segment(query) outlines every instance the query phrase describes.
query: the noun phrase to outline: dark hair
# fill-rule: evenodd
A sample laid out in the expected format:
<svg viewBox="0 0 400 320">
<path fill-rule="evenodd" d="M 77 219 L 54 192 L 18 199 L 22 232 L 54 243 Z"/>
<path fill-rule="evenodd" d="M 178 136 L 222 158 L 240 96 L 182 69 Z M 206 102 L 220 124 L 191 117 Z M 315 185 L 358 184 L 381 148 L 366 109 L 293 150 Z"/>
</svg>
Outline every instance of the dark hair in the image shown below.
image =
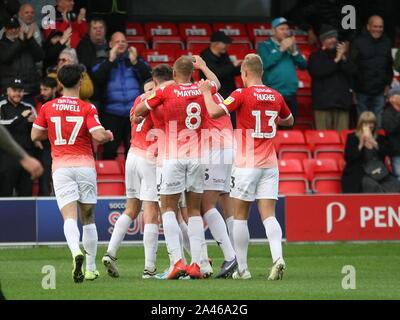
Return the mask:
<svg viewBox="0 0 400 320">
<path fill-rule="evenodd" d="M 40 84 L 44 86 L 45 87 L 53 88 L 57 88 L 57 80 L 55 78 L 49 77 L 45 77 L 41 79 Z"/>
<path fill-rule="evenodd" d="M 107 26 L 106 21 L 99 17 L 94 17 L 90 20 L 89 24 L 89 28 L 87 28 L 87 32 L 89 35 L 90 29 L 93 23 L 98 22 L 102 24 L 103 24 L 105 31 L 106 33 L 107 31 Z"/>
<path fill-rule="evenodd" d="M 167 64 L 158 64 L 152 71 L 152 75 L 153 79 L 158 80 L 156 81 L 163 82 L 168 81 L 173 79 L 173 70 L 171 66 Z"/>
<path fill-rule="evenodd" d="M 71 65 L 66 65 L 64 66 L 58 71 L 57 76 L 58 79 L 65 88 L 73 88 L 78 84 L 82 77 L 82 73 L 84 70 L 81 65 L 75 64 Z"/>
</svg>

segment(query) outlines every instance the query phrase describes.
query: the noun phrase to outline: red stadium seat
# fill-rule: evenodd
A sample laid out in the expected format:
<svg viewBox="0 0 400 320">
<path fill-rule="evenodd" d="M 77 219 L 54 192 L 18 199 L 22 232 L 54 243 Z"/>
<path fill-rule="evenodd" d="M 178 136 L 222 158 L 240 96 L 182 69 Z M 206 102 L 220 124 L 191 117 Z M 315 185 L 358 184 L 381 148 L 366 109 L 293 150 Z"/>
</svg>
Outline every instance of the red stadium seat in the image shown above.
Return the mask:
<svg viewBox="0 0 400 320">
<path fill-rule="evenodd" d="M 140 54 L 144 51 L 143 50 L 149 49 L 149 45 L 147 41 L 145 36 L 141 35 L 142 36 L 129 36 L 125 37 L 127 38 L 128 45 L 131 46 L 135 47 Z"/>
<path fill-rule="evenodd" d="M 193 51 L 200 52 L 209 47 L 210 43 L 210 37 L 206 36 L 188 36 L 186 40 L 187 45 L 187 49 Z"/>
<path fill-rule="evenodd" d="M 355 132 L 354 128 L 353 130 L 342 130 L 340 133 L 341 141 L 343 145 L 346 145 L 347 139 L 348 134 Z"/>
<path fill-rule="evenodd" d="M 179 36 L 153 36 L 152 41 L 154 41 L 152 45 L 153 49 L 162 50 L 160 49 L 175 50 L 184 49 L 184 44 L 181 37 Z"/>
<path fill-rule="evenodd" d="M 124 180 L 98 180 L 97 182 L 98 196 L 124 196 L 125 194 L 125 187 Z"/>
<path fill-rule="evenodd" d="M 334 194 L 341 193 L 341 176 L 342 174 L 337 161 L 332 159 L 304 159 L 303 162 L 304 168 L 308 179 L 311 183 L 311 188 L 314 193 L 323 194 Z"/>
<path fill-rule="evenodd" d="M 344 147 L 341 141 L 340 135 L 337 131 L 333 130 L 306 130 L 305 133 L 306 140 L 313 150 L 314 157 L 319 159 L 324 158 L 328 158 L 343 159 L 344 155 Z"/>
<path fill-rule="evenodd" d="M 210 25 L 206 23 L 180 23 L 179 26 L 180 35 L 184 38 L 186 39 L 186 37 L 191 36 L 211 36 L 212 32 L 212 29 Z"/>
<path fill-rule="evenodd" d="M 135 23 L 130 22 L 126 23 L 126 35 L 129 36 L 142 36 L 144 35 L 144 31 L 142 25 L 139 23 Z"/>
<path fill-rule="evenodd" d="M 248 34 L 251 39 L 255 39 L 257 37 L 268 37 L 272 35 L 272 29 L 271 24 L 263 23 L 249 23 L 251 24 L 247 24 L 246 26 L 248 33 Z"/>
<path fill-rule="evenodd" d="M 297 44 L 308 44 L 308 36 L 304 35 L 295 35 L 295 39 Z"/>
<path fill-rule="evenodd" d="M 213 25 L 214 32 L 218 31 L 222 31 L 223 32 L 228 36 L 230 37 L 235 36 L 247 36 L 247 32 L 246 29 L 243 24 L 239 23 L 217 23 Z"/>
<path fill-rule="evenodd" d="M 254 47 L 257 51 L 258 49 L 259 44 L 267 40 L 268 40 L 269 37 L 262 36 L 258 36 L 254 38 Z"/>
<path fill-rule="evenodd" d="M 148 39 L 150 39 L 154 36 L 177 36 L 179 35 L 178 30 L 175 24 L 173 23 L 145 23 L 144 28 L 145 26 L 145 33 Z"/>
<path fill-rule="evenodd" d="M 309 74 L 307 70 L 298 70 L 297 68 L 296 72 L 299 80 L 299 88 L 311 88 L 311 77 Z"/>
<path fill-rule="evenodd" d="M 301 116 L 297 116 L 294 127 L 292 128 L 303 131 L 308 130 L 313 130 L 314 128 L 314 118 L 311 116 L 303 116 L 299 115 Z M 300 129 L 297 129 L 298 128 Z"/>
<path fill-rule="evenodd" d="M 116 160 L 98 160 L 94 163 L 96 164 L 96 168 L 97 176 L 98 180 L 105 180 L 103 179 L 110 180 L 124 180 L 124 173 L 120 163 Z"/>
<path fill-rule="evenodd" d="M 154 63 L 158 64 L 163 63 L 167 63 L 175 61 L 175 51 L 173 50 L 157 50 L 149 49 L 151 50 L 146 50 L 142 52 L 142 55 L 144 59 L 150 63 Z"/>
<path fill-rule="evenodd" d="M 296 130 L 278 130 L 275 138 L 276 144 L 275 144 L 278 154 L 279 159 L 296 159 L 301 160 L 311 158 L 311 148 L 307 145 L 304 137 L 303 132 Z"/>
<path fill-rule="evenodd" d="M 310 90 L 310 88 L 307 89 L 305 88 L 301 89 L 299 89 L 297 95 L 298 113 L 298 117 L 303 116 L 310 117 L 314 118 L 314 113 L 312 107 L 312 98 Z"/>
<path fill-rule="evenodd" d="M 249 37 L 245 36 L 232 36 L 233 42 L 229 45 L 229 49 L 234 50 L 242 50 L 246 52 L 254 48 L 251 41 Z"/>
<path fill-rule="evenodd" d="M 309 190 L 309 186 L 308 181 L 303 168 L 302 162 L 296 159 L 291 159 L 287 160 L 278 160 L 279 174 L 279 193 L 284 195 L 301 194 L 306 194 Z"/>
<path fill-rule="evenodd" d="M 298 48 L 303 56 L 304 56 L 307 61 L 308 61 L 310 56 L 312 52 L 316 51 L 318 48 L 315 46 L 310 45 L 306 44 L 303 44 L 299 43 L 298 46 Z"/>
</svg>

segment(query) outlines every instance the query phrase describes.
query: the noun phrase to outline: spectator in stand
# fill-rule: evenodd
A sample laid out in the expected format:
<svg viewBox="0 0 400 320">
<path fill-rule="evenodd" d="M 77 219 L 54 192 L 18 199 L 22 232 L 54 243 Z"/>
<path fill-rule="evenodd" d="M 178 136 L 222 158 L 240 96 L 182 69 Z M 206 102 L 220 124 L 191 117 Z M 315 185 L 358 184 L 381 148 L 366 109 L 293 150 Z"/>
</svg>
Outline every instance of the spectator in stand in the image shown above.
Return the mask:
<svg viewBox="0 0 400 320">
<path fill-rule="evenodd" d="M 85 65 L 90 75 L 93 66 L 99 63 L 103 60 L 108 58 L 108 52 L 109 48 L 106 39 L 106 25 L 103 19 L 95 18 L 89 22 L 88 34 L 82 39 L 77 48 L 77 52 L 80 63 Z M 95 106 L 99 105 L 101 96 L 98 86 L 95 86 L 93 95 L 91 100 Z"/>
<path fill-rule="evenodd" d="M 45 55 L 43 63 L 43 69 L 45 75 L 50 71 L 49 68 L 57 65 L 59 56 L 62 51 L 67 48 L 70 48 L 70 43 L 71 39 L 72 29 L 69 27 L 63 32 L 57 30 L 53 30 L 48 37 L 44 43 L 43 46 L 44 53 Z"/>
<path fill-rule="evenodd" d="M 227 98 L 236 89 L 235 76 L 240 75 L 240 67 L 243 60 L 237 60 L 232 62 L 227 52 L 229 45 L 233 40 L 221 31 L 214 32 L 211 37 L 211 43 L 209 47 L 202 51 L 200 55 L 206 63 L 209 68 L 218 78 L 221 84 L 221 88 L 219 92 L 223 98 Z M 231 115 L 231 120 L 234 126 L 236 122 L 235 111 Z M 208 78 L 200 71 L 200 77 L 203 79 Z"/>
<path fill-rule="evenodd" d="M 49 196 L 51 192 L 51 182 L 52 174 L 51 165 L 52 167 L 51 148 L 50 142 L 48 139 L 41 141 L 42 147 L 36 149 L 35 156 L 41 163 L 44 169 L 43 174 L 39 179 L 39 196 Z M 46 77 L 41 80 L 40 85 L 40 95 L 36 99 L 37 103 L 36 103 L 35 107 L 37 114 L 39 114 L 41 107 L 47 102 L 56 98 L 57 94 L 57 80 L 50 77 Z"/>
<path fill-rule="evenodd" d="M 22 29 L 24 33 L 28 33 L 31 26 L 32 25 L 34 25 L 34 30 L 33 37 L 39 46 L 42 46 L 43 39 L 42 34 L 35 22 L 35 11 L 32 5 L 30 4 L 23 4 L 20 8 L 18 14 L 18 19 Z"/>
<path fill-rule="evenodd" d="M 294 118 L 296 119 L 297 111 L 297 102 L 298 78 L 296 72 L 296 67 L 302 70 L 307 69 L 307 62 L 297 47 L 295 37 L 290 35 L 289 24 L 285 18 L 281 17 L 273 20 L 271 24 L 273 34 L 271 38 L 261 43 L 258 48 L 258 53 L 262 59 L 264 71 L 263 78 L 263 83 L 271 88 L 276 90 L 283 96 L 286 103 L 290 109 Z"/>
<path fill-rule="evenodd" d="M 349 113 L 352 106 L 352 101 L 351 78 L 357 71 L 356 66 L 351 60 L 347 58 L 348 46 L 346 43 L 337 43 L 338 32 L 332 27 L 324 24 L 321 28 L 320 40 L 322 47 L 317 51 L 312 53 L 308 62 L 308 69 L 312 79 L 312 106 L 314 110 L 316 127 L 317 130 L 335 130 L 339 131 L 349 129 Z"/>
<path fill-rule="evenodd" d="M 87 26 L 85 18 L 86 14 L 86 8 L 81 8 L 78 15 L 74 11 L 74 0 L 56 0 L 57 5 L 55 6 L 56 12 L 56 30 L 63 32 L 68 28 L 71 27 L 72 31 L 71 40 L 71 47 L 76 48 L 81 40 L 86 34 L 86 30 Z M 44 30 L 46 38 L 49 36 L 53 29 L 49 28 Z"/>
<path fill-rule="evenodd" d="M 78 64 L 79 62 L 77 57 L 76 50 L 72 48 L 66 48 L 60 53 L 57 65 L 55 68 L 48 73 L 48 76 L 57 79 L 57 72 L 65 65 Z M 85 101 L 89 101 L 94 92 L 94 88 L 93 83 L 87 71 L 82 73 L 82 80 L 80 88 L 80 99 Z M 58 82 L 57 92 L 61 97 L 62 93 L 63 87 L 60 82 Z M 83 66 L 84 70 L 86 68 Z"/>
<path fill-rule="evenodd" d="M 357 123 L 356 132 L 349 134 L 346 141 L 345 154 L 346 165 L 342 177 L 342 189 L 344 193 L 396 193 L 400 192 L 400 182 L 388 172 L 384 163 L 385 157 L 389 155 L 389 147 L 385 136 L 378 134 L 377 120 L 375 114 L 369 111 L 365 111 L 360 116 Z"/>
<path fill-rule="evenodd" d="M 130 116 L 130 111 L 133 102 L 143 91 L 143 85 L 146 80 L 151 77 L 151 71 L 149 66 L 142 58 L 138 56 L 137 50 L 133 47 L 128 47 L 125 35 L 120 32 L 116 32 L 111 36 L 109 56 L 98 64 L 92 68 L 92 74 L 95 85 L 100 86 L 100 90 L 105 94 L 102 98 L 102 108 L 101 121 L 105 128 L 111 130 L 114 135 L 114 140 L 104 145 L 103 159 L 115 159 L 119 145 L 123 141 L 125 148 L 125 152 L 129 151 L 131 131 Z"/>
<path fill-rule="evenodd" d="M 0 0 L 0 39 L 1 39 L 5 30 L 4 25 L 9 21 L 11 17 L 15 16 L 18 12 L 20 7 L 20 2 L 17 0 Z"/>
<path fill-rule="evenodd" d="M 391 163 L 393 169 L 393 173 L 400 181 L 400 87 L 395 87 L 390 90 L 388 94 L 389 102 L 388 107 L 384 110 L 382 120 L 382 128 L 386 131 L 386 135 L 389 142 L 390 149 Z"/>
<path fill-rule="evenodd" d="M 385 97 L 387 94 L 393 78 L 393 60 L 391 50 L 391 41 L 384 33 L 384 20 L 379 16 L 374 15 L 369 18 L 366 28 L 353 42 L 351 48 L 351 57 L 356 64 L 358 71 L 355 77 L 355 84 L 354 88 L 356 93 L 357 107 L 358 115 L 365 111 L 370 111 L 374 112 L 377 118 L 378 127 L 380 127 L 382 114 L 385 103 Z"/>
<path fill-rule="evenodd" d="M 394 63 L 393 67 L 396 71 L 400 73 L 400 49 L 397 49 L 394 61 Z"/>
<path fill-rule="evenodd" d="M 0 101 L 0 124 L 4 125 L 11 135 L 16 141 L 28 154 L 33 155 L 35 145 L 40 147 L 41 143 L 34 143 L 31 141 L 30 134 L 33 122 L 36 118 L 36 112 L 33 106 L 27 103 L 22 101 L 24 94 L 24 82 L 20 79 L 13 79 L 7 86 L 7 98 Z M 11 156 L 2 152 L 0 155 L 0 197 L 12 197 L 15 189 L 17 196 L 32 196 L 32 181 L 29 173 L 25 171 L 21 165 Z"/>
<path fill-rule="evenodd" d="M 44 53 L 33 37 L 36 26 L 32 23 L 27 34 L 25 34 L 18 21 L 16 18 L 11 18 L 7 23 L 5 27 L 6 29 L 2 39 L 0 41 L 0 70 L 2 91 L 4 92 L 8 85 L 15 77 L 21 78 L 25 85 L 25 94 L 24 101 L 34 105 L 34 97 L 39 93 L 39 83 L 40 77 L 36 69 L 36 64 L 34 63 L 41 61 L 44 57 Z"/>
</svg>

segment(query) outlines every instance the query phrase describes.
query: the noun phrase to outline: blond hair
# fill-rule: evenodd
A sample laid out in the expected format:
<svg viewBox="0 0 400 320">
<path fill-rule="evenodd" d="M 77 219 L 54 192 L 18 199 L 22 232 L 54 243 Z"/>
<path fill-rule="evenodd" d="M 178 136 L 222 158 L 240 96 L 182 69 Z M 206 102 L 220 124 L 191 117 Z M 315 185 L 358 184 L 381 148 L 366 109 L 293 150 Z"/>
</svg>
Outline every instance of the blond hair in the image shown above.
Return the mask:
<svg viewBox="0 0 400 320">
<path fill-rule="evenodd" d="M 362 134 L 363 126 L 366 123 L 372 123 L 374 124 L 374 128 L 372 132 L 372 136 L 376 139 L 378 135 L 377 125 L 377 121 L 376 117 L 374 113 L 370 111 L 365 111 L 361 113 L 357 123 L 356 130 L 356 134 L 358 137 Z"/>
<path fill-rule="evenodd" d="M 256 54 L 252 53 L 246 55 L 242 63 L 242 69 L 249 71 L 252 74 L 256 76 L 262 77 L 263 71 L 263 65 L 261 57 Z"/>
<path fill-rule="evenodd" d="M 186 56 L 182 56 L 176 60 L 173 66 L 173 70 L 179 75 L 186 78 L 190 78 L 194 69 L 192 59 Z"/>
</svg>

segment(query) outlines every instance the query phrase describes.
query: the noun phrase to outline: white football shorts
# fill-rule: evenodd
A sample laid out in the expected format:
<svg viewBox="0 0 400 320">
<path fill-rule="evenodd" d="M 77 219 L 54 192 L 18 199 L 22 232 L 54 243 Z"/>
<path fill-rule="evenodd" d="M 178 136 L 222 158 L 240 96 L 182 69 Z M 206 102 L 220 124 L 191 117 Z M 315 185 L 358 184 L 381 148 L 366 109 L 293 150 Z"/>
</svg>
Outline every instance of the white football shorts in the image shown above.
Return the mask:
<svg viewBox="0 0 400 320">
<path fill-rule="evenodd" d="M 215 150 L 209 150 L 206 158 L 206 162 L 204 166 L 204 190 L 208 190 L 221 191 L 228 193 L 230 192 L 232 166 L 234 155 L 233 149 L 217 149 Z"/>
<path fill-rule="evenodd" d="M 164 159 L 163 164 L 161 178 L 161 183 L 160 194 L 167 195 L 177 194 L 186 191 L 188 192 L 203 193 L 204 169 L 200 159 L 188 158 L 190 159 Z"/>
<path fill-rule="evenodd" d="M 232 172 L 230 197 L 251 202 L 257 199 L 278 199 L 279 179 L 279 171 L 277 167 L 273 168 L 245 168 L 233 167 Z"/>
<path fill-rule="evenodd" d="M 97 183 L 96 179 L 97 177 L 95 168 L 87 167 L 67 167 L 65 168 L 59 168 L 54 171 L 52 175 L 55 194 L 58 206 L 60 210 L 66 205 L 72 202 L 77 201 L 84 204 L 97 204 Z"/>
<path fill-rule="evenodd" d="M 127 158 L 125 166 L 125 173 L 126 193 L 127 197 L 132 199 L 134 198 L 139 199 L 143 201 L 158 201 L 157 191 L 156 172 L 156 164 L 142 157 L 138 156 L 133 153 L 129 152 Z"/>
</svg>

